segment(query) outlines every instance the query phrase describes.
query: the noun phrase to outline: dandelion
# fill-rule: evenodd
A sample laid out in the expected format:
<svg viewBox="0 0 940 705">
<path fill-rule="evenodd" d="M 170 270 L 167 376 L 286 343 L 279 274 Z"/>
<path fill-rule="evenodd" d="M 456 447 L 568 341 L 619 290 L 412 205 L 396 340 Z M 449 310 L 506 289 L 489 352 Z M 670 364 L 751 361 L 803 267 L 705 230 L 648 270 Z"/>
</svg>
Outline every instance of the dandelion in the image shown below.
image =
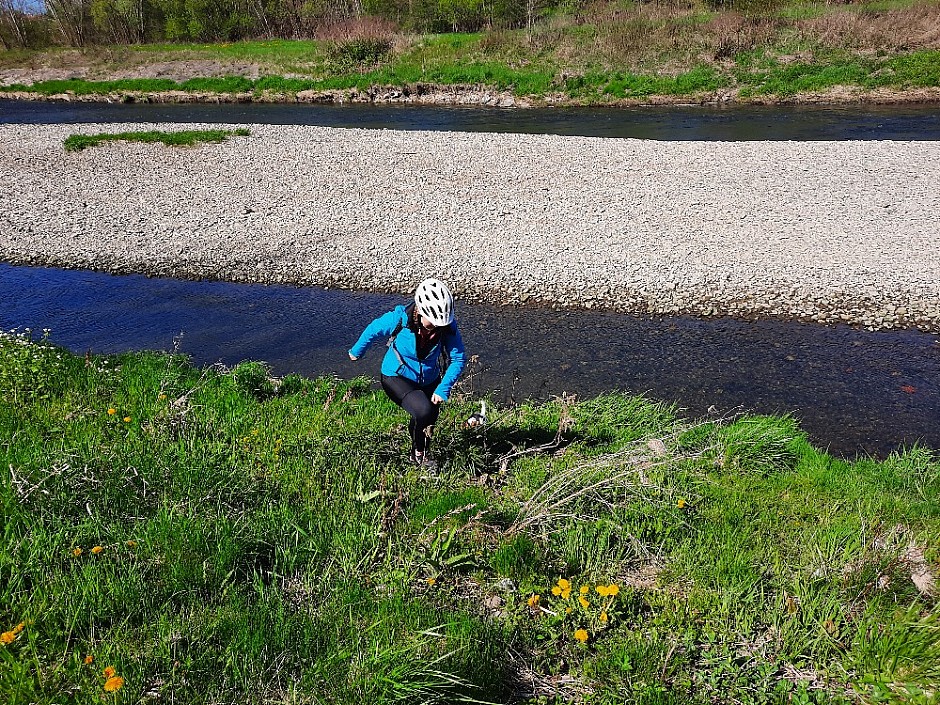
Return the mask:
<svg viewBox="0 0 940 705">
<path fill-rule="evenodd" d="M 165 393 L 161 393 L 158 395 L 158 399 L 161 400 L 165 400 L 167 396 Z"/>
<path fill-rule="evenodd" d="M 582 607 L 586 609 L 590 606 L 591 603 L 582 595 L 580 595 L 578 599 Z"/>
<path fill-rule="evenodd" d="M 13 642 L 17 638 L 17 634 L 12 631 L 7 631 L 0 634 L 0 643 L 7 645 Z"/>
<path fill-rule="evenodd" d="M 588 632 L 584 629 L 579 629 L 575 631 L 574 636 L 575 639 L 584 644 L 589 638 Z"/>
<path fill-rule="evenodd" d="M 124 679 L 119 676 L 112 676 L 107 679 L 104 685 L 104 690 L 107 692 L 115 692 L 122 687 L 124 683 Z"/>
<path fill-rule="evenodd" d="M 562 591 L 560 587 L 556 585 L 552 589 L 552 594 L 555 596 L 560 596 Z"/>
<path fill-rule="evenodd" d="M 586 595 L 588 594 L 590 590 L 590 586 L 588 585 L 582 585 L 579 591 L 581 595 Z"/>
<path fill-rule="evenodd" d="M 430 577 L 426 579 L 426 583 L 430 586 L 434 586 L 436 583 L 436 579 L 432 577 Z"/>
<path fill-rule="evenodd" d="M 619 594 L 619 586 L 614 583 L 608 586 L 607 590 L 609 596 L 615 596 Z"/>
<path fill-rule="evenodd" d="M 83 552 L 83 548 L 77 547 L 72 551 L 72 555 L 76 557 L 80 556 Z"/>
<path fill-rule="evenodd" d="M 528 598 L 527 603 L 530 608 L 537 608 L 540 600 L 540 594 L 534 594 Z"/>
<path fill-rule="evenodd" d="M 598 585 L 596 587 L 596 591 L 601 597 L 606 597 L 610 595 L 609 588 L 606 586 Z"/>
<path fill-rule="evenodd" d="M 103 674 L 106 679 L 110 679 L 116 675 L 116 670 L 113 666 L 109 666 L 103 669 Z"/>
<path fill-rule="evenodd" d="M 20 622 L 13 630 L 13 633 L 17 635 L 22 632 L 25 628 L 26 624 L 24 622 Z"/>
<path fill-rule="evenodd" d="M 572 607 L 567 607 L 565 611 L 566 614 L 571 614 L 572 610 Z"/>
<path fill-rule="evenodd" d="M 90 549 L 91 553 L 96 555 L 100 553 L 104 550 L 102 546 L 98 545 L 97 545 Z"/>
<path fill-rule="evenodd" d="M 134 540 L 128 540 L 126 543 L 127 547 L 131 548 L 135 548 L 137 546 L 137 542 Z"/>
<path fill-rule="evenodd" d="M 677 506 L 679 509 L 683 509 L 687 506 L 687 502 L 684 498 L 680 498 L 677 502 Z"/>
<path fill-rule="evenodd" d="M 571 592 L 569 588 L 568 590 L 562 590 L 561 595 L 561 596 L 564 600 L 568 600 L 570 597 Z"/>
<path fill-rule="evenodd" d="M 122 420 L 126 423 L 130 423 L 131 421 L 131 417 L 129 416 L 125 416 Z"/>
<path fill-rule="evenodd" d="M 117 412 L 118 411 L 114 408 L 108 408 L 107 412 L 109 416 L 114 416 Z"/>
<path fill-rule="evenodd" d="M 561 578 L 557 581 L 557 585 L 563 590 L 570 590 L 571 585 L 569 581 L 565 578 Z"/>
<path fill-rule="evenodd" d="M 606 624 L 608 621 L 608 615 L 606 611 L 602 611 L 599 616 L 599 618 L 601 622 Z"/>
<path fill-rule="evenodd" d="M 94 658 L 91 654 L 89 654 L 84 657 L 83 662 L 85 665 L 89 665 L 93 662 Z"/>
</svg>

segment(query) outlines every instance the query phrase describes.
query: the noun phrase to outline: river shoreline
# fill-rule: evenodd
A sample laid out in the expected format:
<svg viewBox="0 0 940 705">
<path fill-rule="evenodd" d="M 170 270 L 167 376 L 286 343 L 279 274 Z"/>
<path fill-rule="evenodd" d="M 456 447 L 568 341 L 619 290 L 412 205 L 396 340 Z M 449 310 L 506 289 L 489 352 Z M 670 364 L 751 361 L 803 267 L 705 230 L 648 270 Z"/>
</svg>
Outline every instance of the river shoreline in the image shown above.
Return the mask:
<svg viewBox="0 0 940 705">
<path fill-rule="evenodd" d="M 821 106 L 882 105 L 927 105 L 940 104 L 940 88 L 923 88 L 908 90 L 881 89 L 869 90 L 838 86 L 826 91 L 801 93 L 783 96 L 773 95 L 743 96 L 733 89 L 698 95 L 655 95 L 638 98 L 612 99 L 600 102 L 571 98 L 561 92 L 541 97 L 521 96 L 484 86 L 421 84 L 400 86 L 374 86 L 364 90 L 356 89 L 306 90 L 295 93 L 245 91 L 232 93 L 176 90 L 164 91 L 121 91 L 83 94 L 70 91 L 54 94 L 25 91 L 0 92 L 0 98 L 24 101 L 51 102 L 87 102 L 161 104 L 316 104 L 331 105 L 354 104 L 384 104 L 497 107 L 508 108 L 583 107 L 613 107 L 747 105 L 782 106 L 814 105 Z"/>
<path fill-rule="evenodd" d="M 180 278 L 322 286 L 355 290 L 405 293 L 430 272 L 450 281 L 462 300 L 642 314 L 787 318 L 886 329 L 913 328 L 940 333 L 940 265 L 930 254 L 940 250 L 939 205 L 934 185 L 940 181 L 940 144 L 933 142 L 670 142 L 509 134 L 409 132 L 254 124 L 250 137 L 189 149 L 137 144 L 115 144 L 65 155 L 61 141 L 70 134 L 178 127 L 173 124 L 0 126 L 0 201 L 0 259 L 6 262 Z"/>
</svg>

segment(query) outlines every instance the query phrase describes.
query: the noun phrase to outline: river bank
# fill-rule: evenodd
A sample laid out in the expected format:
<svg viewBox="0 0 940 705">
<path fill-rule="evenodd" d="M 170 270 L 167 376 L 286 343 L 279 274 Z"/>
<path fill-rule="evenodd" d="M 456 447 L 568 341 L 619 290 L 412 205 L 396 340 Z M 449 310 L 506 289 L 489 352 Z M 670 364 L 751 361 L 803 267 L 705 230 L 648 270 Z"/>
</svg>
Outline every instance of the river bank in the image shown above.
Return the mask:
<svg viewBox="0 0 940 705">
<path fill-rule="evenodd" d="M 69 134 L 175 127 L 171 125 L 92 125 L 0 126 L 0 256 L 5 262 L 236 281 L 306 284 L 403 293 L 431 271 L 450 281 L 462 300 L 645 313 L 794 318 L 881 328 L 911 327 L 940 332 L 940 263 L 930 255 L 940 249 L 937 184 L 940 180 L 940 144 L 933 142 L 667 142 L 530 135 L 414 132 L 254 125 L 251 136 L 182 151 L 153 145 L 115 144 L 66 155 L 61 143 Z"/>
<path fill-rule="evenodd" d="M 271 377 L 262 362 L 194 368 L 180 355 L 141 353 L 113 356 L 75 355 L 42 341 L 0 331 L 0 500 L 6 525 L 0 539 L 0 699 L 11 705 L 101 700 L 295 703 L 329 694 L 335 702 L 517 703 L 521 705 L 650 702 L 667 694 L 674 705 L 702 705 L 715 701 L 762 705 L 770 700 L 848 705 L 936 689 L 940 658 L 936 589 L 938 457 L 922 446 L 900 451 L 883 460 L 842 461 L 812 447 L 792 418 L 753 416 L 698 422 L 680 418 L 670 406 L 622 394 L 488 407 L 488 424 L 470 429 L 461 423 L 480 403 L 459 393 L 443 407 L 433 446 L 441 468 L 434 476 L 408 462 L 404 413 L 362 379 Z"/>
<path fill-rule="evenodd" d="M 574 95 L 558 91 L 535 95 L 523 95 L 485 85 L 459 84 L 410 83 L 342 88 L 308 88 L 290 91 L 274 90 L 185 90 L 181 89 L 151 90 L 135 88 L 134 82 L 115 79 L 96 82 L 68 78 L 39 82 L 40 90 L 30 90 L 30 83 L 0 85 L 0 98 L 27 101 L 135 103 L 154 104 L 222 103 L 237 104 L 378 104 L 499 107 L 505 108 L 582 107 L 586 106 L 625 107 L 703 105 L 750 105 L 779 106 L 818 105 L 840 106 L 863 105 L 924 105 L 940 103 L 940 87 L 900 88 L 868 88 L 838 85 L 819 90 L 782 94 L 753 94 L 739 89 L 729 88 L 673 94 L 648 93 L 632 97 Z M 114 81 L 128 84 L 125 88 L 112 88 Z"/>
</svg>

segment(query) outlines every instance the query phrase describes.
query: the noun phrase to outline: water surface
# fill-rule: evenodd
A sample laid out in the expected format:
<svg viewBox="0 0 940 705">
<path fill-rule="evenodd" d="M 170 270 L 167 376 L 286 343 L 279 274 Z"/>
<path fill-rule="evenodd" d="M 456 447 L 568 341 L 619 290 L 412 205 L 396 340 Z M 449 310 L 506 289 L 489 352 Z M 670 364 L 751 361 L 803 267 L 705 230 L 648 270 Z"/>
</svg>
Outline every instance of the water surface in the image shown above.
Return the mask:
<svg viewBox="0 0 940 705">
<path fill-rule="evenodd" d="M 553 311 L 549 309 L 459 305 L 458 316 L 469 353 L 479 356 L 481 370 L 473 378 L 473 390 L 507 400 L 575 393 L 583 397 L 619 390 L 677 403 L 691 416 L 740 411 L 795 414 L 816 443 L 842 455 L 869 454 L 881 456 L 917 440 L 940 450 L 940 348 L 938 337 L 913 331 L 879 332 L 787 322 L 635 317 L 610 313 Z M 369 320 L 406 301 L 403 297 L 299 287 L 185 281 L 0 264 L 0 326 L 52 330 L 52 340 L 79 353 L 173 348 L 174 341 L 200 365 L 220 361 L 229 365 L 248 359 L 268 361 L 276 374 L 376 376 L 384 348 L 378 344 L 360 362 L 352 363 L 345 354 Z"/>
<path fill-rule="evenodd" d="M 466 106 L 260 104 L 141 104 L 13 101 L 0 99 L 0 123 L 40 124 L 110 122 L 215 122 L 245 124 L 291 124 L 382 129 L 548 134 L 671 140 L 743 141 L 760 140 L 940 140 L 940 107 L 931 105 L 853 106 L 653 106 L 629 108 L 582 107 L 513 109 Z"/>
</svg>

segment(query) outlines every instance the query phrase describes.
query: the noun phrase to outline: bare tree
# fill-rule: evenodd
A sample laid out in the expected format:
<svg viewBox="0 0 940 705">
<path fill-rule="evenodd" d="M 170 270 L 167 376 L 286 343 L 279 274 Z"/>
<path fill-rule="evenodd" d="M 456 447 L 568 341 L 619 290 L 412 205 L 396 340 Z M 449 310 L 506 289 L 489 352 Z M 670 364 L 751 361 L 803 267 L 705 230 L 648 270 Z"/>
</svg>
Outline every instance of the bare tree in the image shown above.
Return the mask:
<svg viewBox="0 0 940 705">
<path fill-rule="evenodd" d="M 88 38 L 88 28 L 90 17 L 90 2 L 86 0 L 46 0 L 47 9 L 65 40 L 69 45 L 81 47 L 86 45 Z"/>
<path fill-rule="evenodd" d="M 27 13 L 26 3 L 22 0 L 0 0 L 0 22 L 8 28 L 12 38 L 12 42 L 6 38 L 6 32 L 0 31 L 0 40 L 7 49 L 17 46 L 26 47 L 28 40 L 24 19 Z"/>
</svg>

